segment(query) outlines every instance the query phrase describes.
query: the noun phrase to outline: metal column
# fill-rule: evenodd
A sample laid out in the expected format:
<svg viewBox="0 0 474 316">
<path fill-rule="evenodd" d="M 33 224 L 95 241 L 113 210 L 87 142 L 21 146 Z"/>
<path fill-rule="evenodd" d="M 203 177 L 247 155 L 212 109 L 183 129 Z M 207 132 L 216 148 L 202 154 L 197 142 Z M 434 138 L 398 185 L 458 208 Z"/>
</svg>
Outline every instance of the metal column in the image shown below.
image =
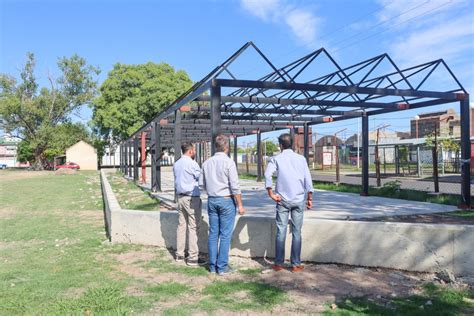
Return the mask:
<svg viewBox="0 0 474 316">
<path fill-rule="evenodd" d="M 141 167 L 141 181 L 144 185 L 146 182 L 146 160 L 147 156 L 146 151 L 146 134 L 147 133 L 143 132 L 141 134 L 141 143 L 140 145 L 141 149 L 140 153 Z"/>
<path fill-rule="evenodd" d="M 221 113 L 220 109 L 221 97 L 221 87 L 216 85 L 213 80 L 210 91 L 211 97 L 211 139 L 211 152 L 213 156 L 215 153 L 215 137 L 220 133 L 221 129 Z"/>
<path fill-rule="evenodd" d="M 137 137 L 136 136 L 133 140 L 133 180 L 136 181 L 138 180 L 138 173 L 139 169 L 138 166 L 139 158 L 138 154 L 139 150 L 139 138 Z"/>
<path fill-rule="evenodd" d="M 175 163 L 181 156 L 181 139 L 182 141 L 181 134 L 181 113 L 179 110 L 175 111 L 175 116 L 174 135 L 174 141 L 175 159 Z"/>
<path fill-rule="evenodd" d="M 151 161 L 152 165 L 151 172 L 151 188 L 153 192 L 161 191 L 161 162 L 160 164 L 161 158 L 161 151 L 160 130 L 160 126 L 158 122 L 152 123 L 151 142 L 150 146 L 151 150 Z"/>
<path fill-rule="evenodd" d="M 127 171 L 126 175 L 129 177 L 131 177 L 132 172 L 131 167 L 131 160 L 132 162 L 131 154 L 132 156 L 131 140 L 127 141 Z"/>
<path fill-rule="evenodd" d="M 261 138 L 261 133 L 259 130 L 257 133 L 257 180 L 259 183 L 262 179 L 262 157 Z"/>
<path fill-rule="evenodd" d="M 296 128 L 292 127 L 290 129 L 290 136 L 292 144 L 292 149 L 295 150 L 295 142 L 296 144 L 295 135 L 295 129 Z"/>
<path fill-rule="evenodd" d="M 304 157 L 306 158 L 307 164 L 309 161 L 309 128 L 308 124 L 305 124 L 304 127 Z"/>
<path fill-rule="evenodd" d="M 124 173 L 123 172 L 123 144 L 120 144 L 119 147 L 119 168 L 120 172 Z"/>
<path fill-rule="evenodd" d="M 362 189 L 361 196 L 368 196 L 369 192 L 369 120 L 367 115 L 362 116 Z"/>
<path fill-rule="evenodd" d="M 238 149 L 237 144 L 237 136 L 234 136 L 233 143 L 233 159 L 236 166 L 237 166 Z"/>
<path fill-rule="evenodd" d="M 461 207 L 466 208 L 471 208 L 470 178 L 471 154 L 470 131 L 470 114 L 469 95 L 464 93 L 464 99 L 460 103 L 461 125 L 461 200 Z"/>
</svg>

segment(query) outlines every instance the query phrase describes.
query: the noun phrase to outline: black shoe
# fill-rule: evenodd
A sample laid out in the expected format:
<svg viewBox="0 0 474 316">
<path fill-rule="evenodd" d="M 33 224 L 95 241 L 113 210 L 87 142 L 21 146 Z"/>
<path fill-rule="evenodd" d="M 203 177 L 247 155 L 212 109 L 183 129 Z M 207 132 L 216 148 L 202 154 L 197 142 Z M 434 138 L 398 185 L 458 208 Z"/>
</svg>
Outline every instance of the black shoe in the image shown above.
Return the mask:
<svg viewBox="0 0 474 316">
<path fill-rule="evenodd" d="M 198 266 L 202 266 L 207 264 L 207 261 L 204 260 L 199 258 L 199 259 L 195 260 L 197 259 L 189 260 L 189 258 L 186 262 L 187 265 L 190 266 L 194 266 L 192 267 Z"/>
<path fill-rule="evenodd" d="M 184 256 L 176 256 L 175 261 L 179 263 L 184 261 L 185 257 L 184 259 Z"/>
</svg>

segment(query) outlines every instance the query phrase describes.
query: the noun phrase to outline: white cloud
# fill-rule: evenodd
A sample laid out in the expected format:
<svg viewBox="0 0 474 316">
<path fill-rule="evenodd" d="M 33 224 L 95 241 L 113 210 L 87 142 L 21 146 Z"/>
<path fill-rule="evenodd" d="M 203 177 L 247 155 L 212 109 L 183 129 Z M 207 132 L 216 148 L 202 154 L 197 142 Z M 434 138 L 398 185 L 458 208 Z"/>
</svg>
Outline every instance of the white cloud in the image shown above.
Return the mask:
<svg viewBox="0 0 474 316">
<path fill-rule="evenodd" d="M 474 51 L 474 37 L 473 18 L 472 14 L 465 14 L 465 15 L 449 21 L 443 21 L 443 23 L 434 24 L 428 28 L 419 29 L 397 39 L 394 43 L 390 45 L 390 51 L 396 60 L 408 64 L 413 64 L 430 61 L 435 59 L 442 58 L 449 60 L 454 60 L 461 57 L 468 51 Z"/>
<path fill-rule="evenodd" d="M 280 24 L 283 22 L 284 27 L 288 27 L 291 32 L 299 42 L 311 48 L 315 48 L 321 18 L 317 17 L 313 12 L 306 8 L 297 7 L 288 5 L 284 0 L 241 0 L 241 5 L 244 10 L 258 18 L 266 22 L 276 24 Z"/>
<path fill-rule="evenodd" d="M 241 4 L 243 8 L 252 14 L 261 19 L 267 21 L 281 5 L 279 0 L 241 0 Z"/>
<path fill-rule="evenodd" d="M 307 46 L 312 46 L 315 44 L 317 33 L 317 27 L 319 23 L 319 19 L 315 17 L 312 13 L 298 9 L 293 9 L 295 10 L 290 11 L 285 18 L 285 23 L 289 26 L 296 37 Z"/>
</svg>

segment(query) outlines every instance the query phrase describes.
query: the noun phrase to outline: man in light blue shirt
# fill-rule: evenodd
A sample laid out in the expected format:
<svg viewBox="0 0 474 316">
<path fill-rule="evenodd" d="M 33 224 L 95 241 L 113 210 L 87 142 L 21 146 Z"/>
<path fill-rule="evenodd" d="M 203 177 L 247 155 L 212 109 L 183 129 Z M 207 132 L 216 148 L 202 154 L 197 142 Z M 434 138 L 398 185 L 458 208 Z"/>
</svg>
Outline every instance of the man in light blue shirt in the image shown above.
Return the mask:
<svg viewBox="0 0 474 316">
<path fill-rule="evenodd" d="M 173 165 L 175 187 L 178 198 L 178 211 L 179 215 L 177 233 L 177 239 L 176 262 L 183 262 L 185 258 L 184 250 L 185 252 L 186 232 L 188 232 L 188 256 L 186 262 L 188 266 L 196 266 L 203 263 L 199 261 L 198 237 L 197 239 L 200 224 L 202 204 L 200 197 L 199 180 L 201 174 L 201 170 L 199 166 L 193 159 L 195 155 L 195 150 L 193 144 L 189 142 L 184 142 L 181 147 L 182 151 L 182 157 Z"/>
<path fill-rule="evenodd" d="M 272 268 L 276 271 L 280 271 L 284 269 L 283 265 L 285 256 L 285 244 L 287 228 L 290 216 L 291 214 L 292 238 L 291 255 L 290 259 L 292 268 L 292 272 L 300 272 L 304 267 L 301 263 L 301 230 L 303 222 L 303 218 L 304 208 L 311 209 L 312 205 L 312 195 L 313 189 L 311 176 L 306 159 L 292 150 L 292 140 L 290 134 L 285 133 L 278 137 L 281 153 L 271 159 L 265 171 L 265 184 L 269 197 L 277 203 L 276 208 L 276 220 L 277 228 L 275 254 L 275 262 Z M 277 177 L 275 191 L 274 193 L 273 189 L 272 176 L 276 173 Z"/>
</svg>

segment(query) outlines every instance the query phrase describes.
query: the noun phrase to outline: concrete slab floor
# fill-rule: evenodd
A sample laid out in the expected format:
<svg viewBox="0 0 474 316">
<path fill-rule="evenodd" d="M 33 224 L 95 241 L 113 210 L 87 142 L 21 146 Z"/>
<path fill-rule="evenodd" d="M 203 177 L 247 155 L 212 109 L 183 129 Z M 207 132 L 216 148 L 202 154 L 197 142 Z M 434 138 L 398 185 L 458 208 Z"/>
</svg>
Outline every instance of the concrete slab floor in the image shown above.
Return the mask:
<svg viewBox="0 0 474 316">
<path fill-rule="evenodd" d="M 305 213 L 305 219 L 352 219 L 371 218 L 387 216 L 427 214 L 447 212 L 456 210 L 457 207 L 448 205 L 404 200 L 370 196 L 364 197 L 357 194 L 320 190 L 315 190 L 313 197 L 313 208 Z M 267 195 L 263 182 L 258 182 L 251 180 L 240 180 L 242 191 L 244 205 L 247 211 L 246 215 L 256 216 L 271 217 L 275 217 L 275 204 Z M 162 170 L 162 192 L 155 194 L 157 198 L 163 199 L 169 201 L 173 201 L 174 197 L 173 175 L 171 167 L 164 167 Z M 147 168 L 147 182 L 143 187 L 150 189 L 150 168 Z M 203 210 L 207 210 L 207 197 L 204 192 L 202 195 L 203 203 Z"/>
</svg>

